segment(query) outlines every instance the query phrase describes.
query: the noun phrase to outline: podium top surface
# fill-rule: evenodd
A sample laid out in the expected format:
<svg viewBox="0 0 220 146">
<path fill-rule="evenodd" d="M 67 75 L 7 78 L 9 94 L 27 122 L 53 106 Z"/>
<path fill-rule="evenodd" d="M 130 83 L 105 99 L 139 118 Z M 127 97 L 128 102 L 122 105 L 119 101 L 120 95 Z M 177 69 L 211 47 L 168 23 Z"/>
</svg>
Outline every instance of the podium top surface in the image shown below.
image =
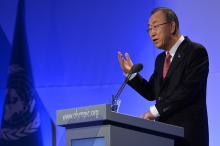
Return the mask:
<svg viewBox="0 0 220 146">
<path fill-rule="evenodd" d="M 141 129 L 145 129 L 151 131 L 160 133 L 172 136 L 183 137 L 184 137 L 184 128 L 159 122 L 155 121 L 146 120 L 141 118 L 131 116 L 119 113 L 113 112 L 111 109 L 111 105 L 109 104 L 101 104 L 99 105 L 89 106 L 77 108 L 65 109 L 56 111 L 57 121 L 57 125 L 65 127 L 73 127 L 76 125 L 82 127 L 89 123 L 97 123 L 102 126 L 102 122 L 106 122 L 107 121 L 110 123 L 114 123 L 119 125 L 123 125 L 127 126 L 134 127 Z"/>
</svg>

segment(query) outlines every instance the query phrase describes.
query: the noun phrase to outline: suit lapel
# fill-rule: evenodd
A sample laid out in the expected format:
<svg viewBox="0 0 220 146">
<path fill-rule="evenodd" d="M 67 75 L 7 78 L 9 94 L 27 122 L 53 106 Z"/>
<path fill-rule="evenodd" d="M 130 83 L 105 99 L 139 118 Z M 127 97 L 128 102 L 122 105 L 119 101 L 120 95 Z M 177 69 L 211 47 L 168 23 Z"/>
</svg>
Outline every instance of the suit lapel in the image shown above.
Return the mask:
<svg viewBox="0 0 220 146">
<path fill-rule="evenodd" d="M 177 50 L 177 52 L 175 54 L 173 59 L 171 63 L 168 71 L 166 76 L 164 80 L 166 81 L 166 79 L 170 77 L 175 69 L 182 60 L 183 59 L 185 54 L 184 53 L 182 50 L 183 50 L 183 47 L 179 47 Z"/>
<path fill-rule="evenodd" d="M 159 70 L 158 71 L 159 79 L 163 79 L 163 68 L 166 55 L 165 53 L 165 51 L 161 57 L 160 56 L 159 63 L 159 68 L 158 66 Z"/>
<path fill-rule="evenodd" d="M 180 45 L 177 50 L 171 63 L 169 69 L 167 73 L 167 76 L 164 78 L 160 88 L 160 91 L 162 91 L 162 90 L 166 84 L 168 79 L 170 78 L 170 75 L 171 77 L 173 73 L 180 62 L 182 62 L 182 61 L 187 53 L 187 44 L 188 44 L 190 40 L 186 37 L 185 39 Z M 160 73 L 162 77 L 163 71 L 163 63 L 162 66 L 162 72 Z M 164 61 L 163 62 L 164 64 Z"/>
<path fill-rule="evenodd" d="M 165 59 L 165 55 L 166 57 L 165 51 L 160 57 L 158 61 L 158 63 L 159 61 L 157 71 L 158 73 L 157 84 L 155 84 L 159 86 L 156 86 L 156 97 L 158 97 L 160 92 L 163 81 L 163 66 Z"/>
</svg>

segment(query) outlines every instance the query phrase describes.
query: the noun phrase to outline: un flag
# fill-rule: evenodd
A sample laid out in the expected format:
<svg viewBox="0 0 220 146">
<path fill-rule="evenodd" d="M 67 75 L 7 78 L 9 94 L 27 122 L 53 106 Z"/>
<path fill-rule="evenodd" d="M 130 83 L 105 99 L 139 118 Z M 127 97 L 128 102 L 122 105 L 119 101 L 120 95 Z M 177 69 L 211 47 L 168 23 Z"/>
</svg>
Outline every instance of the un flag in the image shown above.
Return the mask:
<svg viewBox="0 0 220 146">
<path fill-rule="evenodd" d="M 25 28 L 25 5 L 24 0 L 19 0 L 17 11 L 16 23 L 12 48 L 11 57 L 8 70 L 8 76 L 6 94 L 5 101 L 3 107 L 2 123 L 0 131 L 0 146 L 46 146 L 55 145 L 55 139 L 53 139 L 54 126 L 52 121 L 47 114 L 45 116 L 45 110 L 35 89 L 34 82 L 32 75 L 31 63 L 30 61 L 28 47 L 27 38 Z M 45 132 L 48 133 L 47 142 L 43 141 L 44 138 L 41 134 Z M 46 127 L 49 129 L 42 129 L 42 127 Z M 43 118 L 44 122 L 41 122 Z"/>
</svg>

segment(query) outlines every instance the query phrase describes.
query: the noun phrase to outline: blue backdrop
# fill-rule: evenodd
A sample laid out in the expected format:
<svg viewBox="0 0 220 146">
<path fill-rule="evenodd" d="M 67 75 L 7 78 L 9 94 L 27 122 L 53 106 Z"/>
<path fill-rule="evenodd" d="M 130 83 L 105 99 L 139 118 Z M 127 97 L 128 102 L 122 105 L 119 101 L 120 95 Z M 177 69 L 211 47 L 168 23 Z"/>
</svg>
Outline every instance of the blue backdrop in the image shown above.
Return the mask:
<svg viewBox="0 0 220 146">
<path fill-rule="evenodd" d="M 210 146 L 220 145 L 218 138 L 220 131 L 219 125 L 220 121 L 217 108 L 220 103 L 220 98 L 219 88 L 217 83 L 220 82 L 220 63 L 217 56 L 220 52 L 217 46 L 220 22 L 219 14 L 220 10 L 218 7 L 220 3 L 219 1 L 206 0 L 202 1 L 196 0 L 192 1 L 188 0 L 171 1 L 157 0 L 110 0 L 26 0 L 26 27 L 32 65 L 33 73 L 38 93 L 52 119 L 55 121 L 55 111 L 59 109 L 83 106 L 104 103 L 110 103 L 112 94 L 116 92 L 124 78 L 119 66 L 117 59 L 117 51 L 129 52 L 132 58 L 135 63 L 142 62 L 145 67 L 141 74 L 147 78 L 151 75 L 154 65 L 154 60 L 159 50 L 155 49 L 146 31 L 150 11 L 157 6 L 168 6 L 176 11 L 180 21 L 180 28 L 182 33 L 188 36 L 194 41 L 202 43 L 208 50 L 210 61 L 210 72 L 208 82 L 208 90 L 207 95 L 210 135 Z M 0 66 L 2 71 L 0 75 L 0 108 L 4 100 L 4 93 L 5 73 L 4 66 L 7 66 L 7 54 L 10 52 L 9 47 L 12 43 L 15 21 L 17 0 L 0 0 L 0 62 Z M 138 116 L 145 112 L 153 102 L 148 102 L 130 88 L 126 87 L 121 97 L 122 101 L 121 105 L 120 112 L 136 116 Z M 65 137 L 64 129 L 57 127 L 57 146 L 64 146 Z M 0 114 L 3 112 L 1 107 Z M 3 48 L 9 48 L 4 51 Z"/>
</svg>

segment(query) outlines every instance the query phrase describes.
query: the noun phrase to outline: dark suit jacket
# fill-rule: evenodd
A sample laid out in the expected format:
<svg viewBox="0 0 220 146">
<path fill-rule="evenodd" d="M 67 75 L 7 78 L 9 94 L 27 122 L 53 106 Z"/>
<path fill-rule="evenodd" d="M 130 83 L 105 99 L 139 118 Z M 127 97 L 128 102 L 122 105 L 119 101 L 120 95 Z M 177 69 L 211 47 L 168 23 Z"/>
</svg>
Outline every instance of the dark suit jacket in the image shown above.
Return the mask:
<svg viewBox="0 0 220 146">
<path fill-rule="evenodd" d="M 156 59 L 154 71 L 149 81 L 148 81 L 143 78 L 138 74 L 135 78 L 128 82 L 128 84 L 144 97 L 151 101 L 156 99 L 156 107 L 160 115 L 160 117 L 156 120 L 166 123 L 179 126 L 184 127 L 184 132 L 186 141 L 188 142 L 190 146 L 208 146 L 208 122 L 206 104 L 206 92 L 207 78 L 209 70 L 209 66 L 208 55 L 206 49 L 202 45 L 192 42 L 186 37 L 184 41 L 179 46 L 172 61 L 166 77 L 164 80 L 162 76 L 164 60 L 165 60 L 165 52 L 158 55 Z"/>
</svg>

